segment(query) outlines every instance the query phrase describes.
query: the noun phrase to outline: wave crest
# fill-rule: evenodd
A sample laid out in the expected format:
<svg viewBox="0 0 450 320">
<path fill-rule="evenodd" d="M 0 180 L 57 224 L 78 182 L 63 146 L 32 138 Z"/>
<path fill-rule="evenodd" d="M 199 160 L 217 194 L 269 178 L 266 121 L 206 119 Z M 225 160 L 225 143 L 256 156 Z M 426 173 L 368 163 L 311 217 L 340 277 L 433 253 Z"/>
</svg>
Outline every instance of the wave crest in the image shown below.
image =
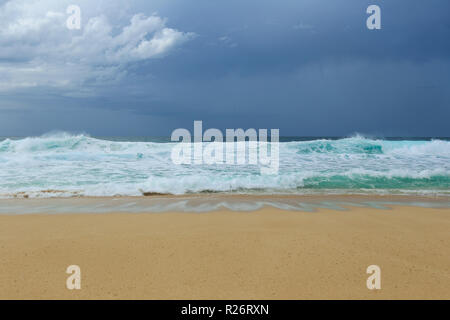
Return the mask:
<svg viewBox="0 0 450 320">
<path fill-rule="evenodd" d="M 356 192 L 363 190 L 400 190 L 441 192 L 450 189 L 450 142 L 442 140 L 422 141 L 390 141 L 357 136 L 336 140 L 323 139 L 280 143 L 280 170 L 277 176 L 261 176 L 259 168 L 249 165 L 242 166 L 176 165 L 171 162 L 172 143 L 120 141 L 101 140 L 84 134 L 53 133 L 39 137 L 30 137 L 18 140 L 8 139 L 0 141 L 0 196 L 22 195 L 35 196 L 56 196 L 71 195 L 97 196 L 136 195 L 158 193 L 180 194 L 202 192 L 216 192 L 303 193 L 309 190 L 352 190 Z"/>
</svg>

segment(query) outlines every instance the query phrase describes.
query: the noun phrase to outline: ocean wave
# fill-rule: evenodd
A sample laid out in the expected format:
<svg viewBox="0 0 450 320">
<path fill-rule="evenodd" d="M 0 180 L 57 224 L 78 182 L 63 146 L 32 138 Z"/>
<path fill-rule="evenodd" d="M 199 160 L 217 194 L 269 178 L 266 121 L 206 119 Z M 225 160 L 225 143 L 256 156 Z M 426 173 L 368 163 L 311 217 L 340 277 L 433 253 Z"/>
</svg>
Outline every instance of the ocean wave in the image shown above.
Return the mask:
<svg viewBox="0 0 450 320">
<path fill-rule="evenodd" d="M 99 196 L 158 194 L 180 194 L 204 192 L 306 193 L 312 190 L 328 192 L 332 190 L 358 193 L 372 191 L 446 193 L 450 188 L 450 142 L 443 140 L 420 141 L 404 140 L 397 141 L 376 139 L 358 136 L 334 140 L 329 139 L 283 142 L 279 144 L 280 169 L 277 175 L 261 175 L 258 167 L 253 165 L 174 165 L 171 160 L 171 152 L 174 144 L 149 141 L 115 141 L 95 138 L 85 134 L 73 135 L 64 133 L 15 140 L 7 139 L 0 141 L 0 197 Z"/>
</svg>

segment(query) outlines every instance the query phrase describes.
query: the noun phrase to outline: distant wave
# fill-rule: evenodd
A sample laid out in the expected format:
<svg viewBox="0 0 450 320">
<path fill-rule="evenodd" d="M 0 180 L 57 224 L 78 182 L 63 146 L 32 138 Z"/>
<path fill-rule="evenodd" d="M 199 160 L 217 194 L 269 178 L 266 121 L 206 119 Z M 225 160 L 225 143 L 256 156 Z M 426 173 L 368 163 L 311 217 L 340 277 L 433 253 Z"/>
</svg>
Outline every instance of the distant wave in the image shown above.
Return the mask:
<svg viewBox="0 0 450 320">
<path fill-rule="evenodd" d="M 180 194 L 206 192 L 265 193 L 386 193 L 450 195 L 450 142 L 444 140 L 416 141 L 402 140 L 398 141 L 371 139 L 360 136 L 335 140 L 325 139 L 284 142 L 280 143 L 280 170 L 278 175 L 262 176 L 256 166 L 216 165 L 174 165 L 171 160 L 172 143 L 121 141 L 100 140 L 83 134 L 77 135 L 60 133 L 16 140 L 6 139 L 0 142 L 0 197 L 98 196 L 161 194 Z"/>
</svg>

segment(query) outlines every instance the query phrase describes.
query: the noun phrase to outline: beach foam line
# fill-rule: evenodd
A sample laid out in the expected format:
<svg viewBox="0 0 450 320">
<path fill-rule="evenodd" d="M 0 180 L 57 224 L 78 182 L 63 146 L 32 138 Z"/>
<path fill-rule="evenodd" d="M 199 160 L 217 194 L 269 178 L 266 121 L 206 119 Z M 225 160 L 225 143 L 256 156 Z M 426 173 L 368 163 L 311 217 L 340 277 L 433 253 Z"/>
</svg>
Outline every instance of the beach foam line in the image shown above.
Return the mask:
<svg viewBox="0 0 450 320">
<path fill-rule="evenodd" d="M 0 200 L 0 214 L 28 214 L 101 213 L 155 213 L 174 212 L 201 213 L 225 210 L 240 212 L 248 212 L 255 211 L 265 208 L 274 208 L 287 211 L 295 211 L 312 212 L 322 209 L 327 209 L 340 211 L 355 207 L 388 209 L 392 206 L 409 206 L 429 208 L 450 208 L 450 198 L 398 196 L 243 196 L 239 195 L 231 196 L 210 195 L 208 196 L 179 196 L 129 197 L 107 198 L 63 198 L 41 199 L 18 199 Z"/>
</svg>

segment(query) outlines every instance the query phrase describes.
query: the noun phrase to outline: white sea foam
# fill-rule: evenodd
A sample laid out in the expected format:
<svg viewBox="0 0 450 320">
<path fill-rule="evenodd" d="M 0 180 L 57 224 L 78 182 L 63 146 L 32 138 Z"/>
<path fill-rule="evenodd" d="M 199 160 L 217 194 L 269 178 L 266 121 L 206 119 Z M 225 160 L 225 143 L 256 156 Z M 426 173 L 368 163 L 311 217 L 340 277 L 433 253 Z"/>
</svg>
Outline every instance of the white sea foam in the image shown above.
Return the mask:
<svg viewBox="0 0 450 320">
<path fill-rule="evenodd" d="M 320 140 L 280 143 L 280 169 L 277 175 L 261 175 L 258 167 L 250 165 L 174 165 L 171 160 L 172 143 L 117 141 L 102 140 L 83 135 L 58 134 L 15 140 L 7 139 L 0 142 L 0 197 L 99 196 L 129 195 L 134 196 L 150 193 L 162 193 L 179 194 L 205 192 L 301 193 L 318 192 L 336 193 L 396 192 L 403 193 L 450 194 L 450 142 L 442 140 L 424 141 L 392 141 L 368 139 L 360 136 L 337 140 Z"/>
</svg>

